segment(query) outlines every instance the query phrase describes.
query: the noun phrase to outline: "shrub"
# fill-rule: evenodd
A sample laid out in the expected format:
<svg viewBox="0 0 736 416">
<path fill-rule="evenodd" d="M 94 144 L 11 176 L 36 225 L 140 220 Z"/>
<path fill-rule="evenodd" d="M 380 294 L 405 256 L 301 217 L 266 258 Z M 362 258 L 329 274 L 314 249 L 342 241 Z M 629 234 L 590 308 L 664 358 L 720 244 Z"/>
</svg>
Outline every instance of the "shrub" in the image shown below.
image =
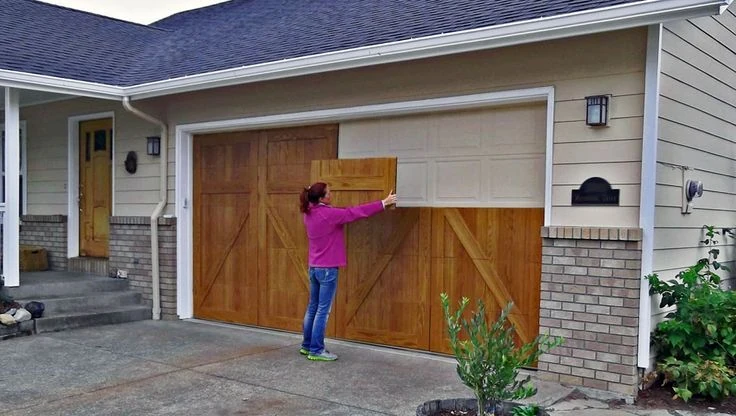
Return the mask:
<svg viewBox="0 0 736 416">
<path fill-rule="evenodd" d="M 692 266 L 678 273 L 675 279 L 664 282 L 655 274 L 645 276 L 650 284 L 650 295 L 658 294 L 662 296 L 660 308 L 676 306 L 676 310 L 665 315 L 668 319 L 657 326 L 652 341 L 658 351 L 657 370 L 665 375 L 665 383 L 672 383 L 675 396 L 687 401 L 694 395 L 703 396 L 718 400 L 736 394 L 736 292 L 722 289 L 720 271 L 729 270 L 718 261 L 720 250 L 716 247 L 720 233 L 711 226 L 706 226 L 706 237 L 701 243 L 709 247 L 708 256 L 699 260 Z"/>
<path fill-rule="evenodd" d="M 471 319 L 467 320 L 461 316 L 469 302 L 468 298 L 463 297 L 459 302 L 459 307 L 455 312 L 451 312 L 449 299 L 446 293 L 441 293 L 441 300 L 450 339 L 450 346 L 458 363 L 456 368 L 459 377 L 463 383 L 472 389 L 477 400 L 479 416 L 484 416 L 488 407 L 495 415 L 496 405 L 505 400 L 516 400 L 526 398 L 536 394 L 536 390 L 530 383 L 530 376 L 520 380 L 518 378 L 520 367 L 531 366 L 541 354 L 561 344 L 563 339 L 540 335 L 532 341 L 519 347 L 515 344 L 513 326 L 506 320 L 514 303 L 509 303 L 503 310 L 499 318 L 489 326 L 486 322 L 486 313 L 484 303 L 479 299 L 477 311 L 471 313 Z M 463 330 L 466 338 L 461 340 L 459 335 Z"/>
</svg>

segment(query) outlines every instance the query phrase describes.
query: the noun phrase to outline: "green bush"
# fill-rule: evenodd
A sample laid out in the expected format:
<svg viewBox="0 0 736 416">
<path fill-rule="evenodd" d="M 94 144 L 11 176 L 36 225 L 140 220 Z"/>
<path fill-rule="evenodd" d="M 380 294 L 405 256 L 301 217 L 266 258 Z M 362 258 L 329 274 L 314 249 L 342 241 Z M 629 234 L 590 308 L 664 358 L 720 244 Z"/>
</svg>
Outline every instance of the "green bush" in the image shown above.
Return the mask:
<svg viewBox="0 0 736 416">
<path fill-rule="evenodd" d="M 450 346 L 458 362 L 456 369 L 459 377 L 463 383 L 473 390 L 477 400 L 479 416 L 484 416 L 488 407 L 495 414 L 497 404 L 505 400 L 516 400 L 526 398 L 536 394 L 536 389 L 531 385 L 529 376 L 522 380 L 518 379 L 520 367 L 531 366 L 541 354 L 561 344 L 563 339 L 540 335 L 530 342 L 519 347 L 514 342 L 514 328 L 506 321 L 513 304 L 509 303 L 496 321 L 489 326 L 486 322 L 486 313 L 484 303 L 479 299 L 477 311 L 473 312 L 470 320 L 461 317 L 469 302 L 468 298 L 462 298 L 456 311 L 451 313 L 449 299 L 446 293 L 441 293 L 441 300 L 450 340 Z M 460 340 L 460 333 L 464 331 L 465 338 Z"/>
<path fill-rule="evenodd" d="M 720 271 L 729 270 L 718 261 L 720 250 L 716 247 L 720 233 L 711 226 L 706 226 L 706 239 L 700 242 L 709 247 L 708 257 L 700 259 L 696 264 L 680 272 L 675 279 L 664 282 L 655 274 L 645 276 L 650 284 L 650 295 L 661 294 L 660 308 L 675 306 L 676 310 L 666 315 L 668 319 L 657 326 L 652 341 L 658 352 L 657 371 L 665 375 L 665 383 L 672 383 L 675 395 L 687 401 L 694 395 L 720 400 L 736 393 L 736 292 L 722 289 Z"/>
</svg>

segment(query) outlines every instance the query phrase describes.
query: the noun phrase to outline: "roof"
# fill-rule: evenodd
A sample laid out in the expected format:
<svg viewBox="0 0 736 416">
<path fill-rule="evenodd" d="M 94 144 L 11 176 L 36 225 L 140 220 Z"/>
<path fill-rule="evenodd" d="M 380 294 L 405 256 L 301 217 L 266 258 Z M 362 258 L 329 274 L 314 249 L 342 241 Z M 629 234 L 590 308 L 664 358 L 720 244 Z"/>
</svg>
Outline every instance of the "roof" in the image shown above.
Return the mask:
<svg viewBox="0 0 736 416">
<path fill-rule="evenodd" d="M 5 70 L 122 87 L 129 87 L 240 68 L 244 68 L 367 47 L 436 38 L 455 33 L 465 33 L 524 22 L 540 22 L 550 18 L 637 4 L 722 3 L 726 0 L 418 0 L 235 0 L 177 14 L 148 26 L 136 24 L 31 0 L 0 0 L 0 71 Z"/>
</svg>

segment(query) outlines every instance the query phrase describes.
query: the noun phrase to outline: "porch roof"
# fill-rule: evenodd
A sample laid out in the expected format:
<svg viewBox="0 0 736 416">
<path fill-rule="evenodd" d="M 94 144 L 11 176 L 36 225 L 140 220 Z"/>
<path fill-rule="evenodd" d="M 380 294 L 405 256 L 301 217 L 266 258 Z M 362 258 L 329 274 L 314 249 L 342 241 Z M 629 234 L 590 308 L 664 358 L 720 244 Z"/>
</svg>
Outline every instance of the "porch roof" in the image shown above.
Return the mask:
<svg viewBox="0 0 736 416">
<path fill-rule="evenodd" d="M 103 93 L 120 96 L 142 94 L 146 86 L 184 79 L 190 87 L 213 79 L 201 79 L 202 75 L 226 75 L 231 85 L 240 73 L 232 72 L 299 60 L 312 67 L 311 73 L 337 68 L 324 65 L 325 60 L 304 61 L 312 57 L 328 57 L 350 51 L 361 51 L 355 56 L 341 56 L 339 69 L 423 57 L 422 51 L 433 50 L 434 55 L 462 52 L 453 46 L 468 40 L 447 39 L 452 34 L 467 34 L 475 44 L 470 50 L 534 41 L 546 36 L 550 38 L 575 35 L 547 23 L 552 19 L 571 17 L 563 23 L 582 34 L 647 24 L 677 13 L 677 17 L 711 13 L 728 4 L 730 0 L 463 0 L 339 0 L 235 0 L 177 14 L 147 26 L 118 20 L 31 0 L 0 0 L 0 83 L 21 73 L 77 81 L 105 88 Z M 487 43 L 493 37 L 506 42 Z M 167 90 L 154 95 L 179 91 Z M 287 71 L 282 76 L 296 75 Z M 429 44 L 416 43 L 425 39 Z M 504 31 L 486 32 L 498 28 Z"/>
</svg>

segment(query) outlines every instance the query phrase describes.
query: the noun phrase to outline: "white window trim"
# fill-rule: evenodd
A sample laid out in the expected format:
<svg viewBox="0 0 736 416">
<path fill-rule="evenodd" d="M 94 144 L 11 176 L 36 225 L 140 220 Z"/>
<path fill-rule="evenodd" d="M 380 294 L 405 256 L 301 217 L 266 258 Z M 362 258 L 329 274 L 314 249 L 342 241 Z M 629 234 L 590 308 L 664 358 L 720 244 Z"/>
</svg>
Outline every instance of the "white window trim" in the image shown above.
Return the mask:
<svg viewBox="0 0 736 416">
<path fill-rule="evenodd" d="M 112 200 L 111 216 L 115 214 L 115 140 L 116 133 L 114 112 L 104 112 L 99 113 L 68 117 L 68 168 L 67 193 L 68 197 L 67 252 L 68 258 L 79 257 L 79 221 L 79 123 L 83 121 L 110 118 L 112 122 L 113 135 L 111 144 L 112 148 L 112 171 L 111 178 Z"/>
<path fill-rule="evenodd" d="M 28 158 L 27 153 L 27 140 L 26 121 L 22 120 L 20 122 L 20 143 L 21 149 L 20 174 L 22 177 L 22 191 L 23 205 L 21 208 L 21 215 L 27 214 L 28 198 L 28 186 L 27 163 Z M 4 179 L 4 167 L 0 167 L 1 171 L 1 175 Z M 0 131 L 4 133 L 4 126 Z"/>
<path fill-rule="evenodd" d="M 284 114 L 178 125 L 175 130 L 176 139 L 176 207 L 177 229 L 177 313 L 180 319 L 188 319 L 193 317 L 193 217 L 191 208 L 193 181 L 193 135 L 200 134 L 242 130 L 341 122 L 351 120 L 421 113 L 467 109 L 517 103 L 540 102 L 547 102 L 546 156 L 545 161 L 545 226 L 550 224 L 551 212 L 552 172 L 552 158 L 554 123 L 554 86 L 523 89 L 410 101 Z"/>
</svg>

